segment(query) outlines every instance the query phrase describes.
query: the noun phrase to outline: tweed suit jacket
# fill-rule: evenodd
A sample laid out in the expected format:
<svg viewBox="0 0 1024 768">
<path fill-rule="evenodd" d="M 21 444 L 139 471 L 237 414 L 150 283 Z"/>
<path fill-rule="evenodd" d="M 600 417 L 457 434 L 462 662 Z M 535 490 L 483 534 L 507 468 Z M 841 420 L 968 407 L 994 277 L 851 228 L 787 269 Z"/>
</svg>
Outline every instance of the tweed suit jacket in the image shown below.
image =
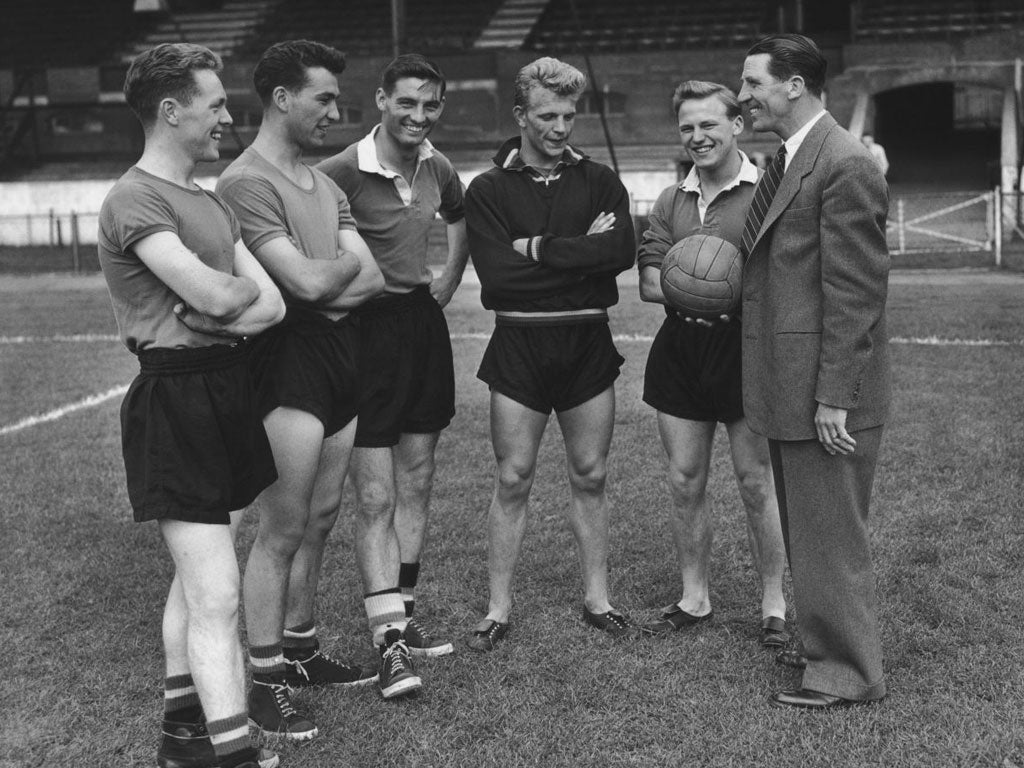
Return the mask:
<svg viewBox="0 0 1024 768">
<path fill-rule="evenodd" d="M 743 279 L 743 395 L 745 415 L 752 430 L 774 440 L 816 440 L 814 417 L 818 403 L 848 409 L 846 430 L 853 431 L 883 424 L 891 411 L 891 379 L 885 320 L 885 307 L 890 259 L 885 237 L 889 192 L 883 176 L 868 151 L 827 113 L 812 128 L 791 160 L 746 261 Z"/>
</svg>

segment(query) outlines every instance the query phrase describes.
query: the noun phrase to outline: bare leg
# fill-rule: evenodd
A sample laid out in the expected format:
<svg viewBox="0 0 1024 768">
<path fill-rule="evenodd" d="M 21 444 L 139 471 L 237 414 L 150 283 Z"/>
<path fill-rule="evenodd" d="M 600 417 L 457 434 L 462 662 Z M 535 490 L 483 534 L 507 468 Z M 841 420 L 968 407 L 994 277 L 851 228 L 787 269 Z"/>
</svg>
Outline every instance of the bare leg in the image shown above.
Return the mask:
<svg viewBox="0 0 1024 768">
<path fill-rule="evenodd" d="M 762 617 L 774 616 L 785 618 L 786 605 L 782 585 L 786 560 L 778 507 L 770 463 L 767 441 L 750 430 L 742 419 L 727 426 L 733 463 L 741 497 L 746 508 L 748 538 L 754 565 L 759 574 L 762 588 Z"/>
<path fill-rule="evenodd" d="M 164 635 L 171 640 L 169 657 L 180 653 L 180 628 L 184 617 L 184 634 L 188 665 L 186 669 L 174 669 L 175 673 L 191 672 L 207 721 L 214 721 L 234 716 L 246 711 L 243 657 L 238 634 L 239 575 L 231 531 L 228 526 L 161 520 L 160 529 L 176 566 L 176 574 L 169 597 L 170 611 L 165 612 Z"/>
<path fill-rule="evenodd" d="M 668 459 L 668 475 L 673 507 L 670 523 L 682 576 L 683 594 L 677 604 L 683 610 L 695 616 L 707 615 L 711 609 L 709 591 L 710 559 L 713 537 L 709 503 L 706 494 L 712 445 L 717 423 L 681 419 L 659 411 L 657 415 L 660 434 Z"/>
<path fill-rule="evenodd" d="M 501 622 L 508 620 L 512 602 L 512 582 L 525 531 L 528 498 L 533 483 L 538 450 L 548 419 L 548 414 L 537 412 L 499 393 L 491 391 L 491 435 L 496 461 L 495 489 L 488 515 L 488 560 L 490 595 L 488 612 L 486 618 Z"/>
<path fill-rule="evenodd" d="M 607 459 L 613 431 L 615 403 L 614 389 L 610 387 L 603 392 L 580 406 L 558 414 L 558 419 L 564 436 L 572 500 L 566 516 L 576 538 L 583 579 L 585 605 L 591 612 L 600 614 L 609 611 L 607 559 L 609 514 L 606 491 Z"/>
<path fill-rule="evenodd" d="M 394 466 L 391 448 L 357 448 L 353 452 L 351 464 L 352 476 L 357 496 L 357 512 L 355 520 L 355 538 L 358 564 L 362 578 L 364 591 L 368 593 L 397 588 L 399 571 L 399 546 L 394 524 L 395 493 Z"/>
<path fill-rule="evenodd" d="M 393 451 L 396 503 L 394 517 L 394 524 L 399 543 L 401 562 L 411 563 L 419 562 L 425 541 L 428 521 L 429 505 L 435 468 L 434 454 L 440 433 L 420 434 L 403 434 Z"/>
<path fill-rule="evenodd" d="M 357 423 L 354 418 L 345 428 L 323 441 L 318 470 L 315 478 L 309 517 L 301 545 L 293 558 L 288 586 L 285 627 L 293 627 L 313 620 L 314 616 L 316 595 L 326 543 L 338 517 L 345 478 L 348 468 Z"/>
<path fill-rule="evenodd" d="M 263 493 L 259 529 L 249 557 L 244 580 L 244 593 L 249 646 L 278 645 L 281 641 L 284 624 L 286 599 L 293 559 L 301 544 L 305 533 L 316 472 L 319 465 L 323 433 L 322 423 L 309 413 L 289 408 L 277 408 L 265 417 L 265 425 L 279 475 L 278 480 Z"/>
</svg>

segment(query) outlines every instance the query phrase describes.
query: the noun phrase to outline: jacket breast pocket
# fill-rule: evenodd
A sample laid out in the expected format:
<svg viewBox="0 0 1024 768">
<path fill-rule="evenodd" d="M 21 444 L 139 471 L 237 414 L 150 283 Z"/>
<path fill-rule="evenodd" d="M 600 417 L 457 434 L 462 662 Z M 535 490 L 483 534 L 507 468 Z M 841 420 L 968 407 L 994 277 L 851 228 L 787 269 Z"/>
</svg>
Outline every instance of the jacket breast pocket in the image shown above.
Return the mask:
<svg viewBox="0 0 1024 768">
<path fill-rule="evenodd" d="M 813 204 L 812 206 L 788 208 L 781 214 L 780 219 L 785 220 L 789 220 L 810 219 L 815 220 L 820 218 L 820 207 Z"/>
</svg>

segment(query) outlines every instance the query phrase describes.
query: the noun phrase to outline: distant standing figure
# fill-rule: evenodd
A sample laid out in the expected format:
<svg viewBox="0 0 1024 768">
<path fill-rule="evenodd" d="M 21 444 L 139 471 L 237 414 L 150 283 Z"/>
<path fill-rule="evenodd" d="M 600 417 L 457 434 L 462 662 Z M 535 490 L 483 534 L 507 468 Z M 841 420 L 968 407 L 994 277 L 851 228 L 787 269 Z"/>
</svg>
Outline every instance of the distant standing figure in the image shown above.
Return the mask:
<svg viewBox="0 0 1024 768">
<path fill-rule="evenodd" d="M 886 152 L 883 146 L 876 142 L 871 134 L 864 134 L 861 140 L 864 145 L 869 151 L 872 157 L 878 165 L 883 175 L 887 175 L 889 167 L 889 163 Z"/>
</svg>

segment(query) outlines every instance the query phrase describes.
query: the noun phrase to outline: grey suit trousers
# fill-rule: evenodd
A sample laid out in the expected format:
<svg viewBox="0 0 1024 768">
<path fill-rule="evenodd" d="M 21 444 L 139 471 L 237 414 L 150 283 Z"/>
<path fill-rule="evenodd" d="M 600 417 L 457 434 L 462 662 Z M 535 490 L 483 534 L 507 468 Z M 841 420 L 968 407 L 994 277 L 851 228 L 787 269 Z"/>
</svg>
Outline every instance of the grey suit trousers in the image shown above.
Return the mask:
<svg viewBox="0 0 1024 768">
<path fill-rule="evenodd" d="M 830 456 L 816 440 L 802 441 L 768 440 L 784 538 L 791 569 L 798 625 L 808 661 L 801 687 L 853 700 L 881 699 L 886 693 L 876 606 L 875 582 L 869 544 L 868 514 L 873 478 L 883 430 L 881 426 L 851 433 L 857 443 L 855 454 Z"/>
</svg>

